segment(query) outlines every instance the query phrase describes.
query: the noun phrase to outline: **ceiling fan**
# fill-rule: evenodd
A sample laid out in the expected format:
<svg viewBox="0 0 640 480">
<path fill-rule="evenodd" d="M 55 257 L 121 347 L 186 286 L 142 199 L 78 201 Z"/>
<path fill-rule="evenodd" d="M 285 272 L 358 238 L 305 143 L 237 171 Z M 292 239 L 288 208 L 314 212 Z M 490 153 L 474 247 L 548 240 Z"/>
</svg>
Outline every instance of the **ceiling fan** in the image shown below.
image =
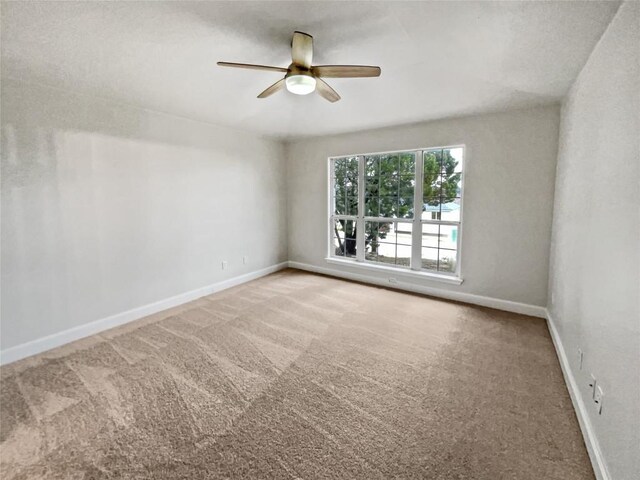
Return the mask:
<svg viewBox="0 0 640 480">
<path fill-rule="evenodd" d="M 332 103 L 340 100 L 341 96 L 320 77 L 334 78 L 378 77 L 382 70 L 377 66 L 341 65 L 326 65 L 316 66 L 312 65 L 313 49 L 313 36 L 295 30 L 291 43 L 292 55 L 292 62 L 287 68 L 261 65 L 225 62 L 216 62 L 220 66 L 270 71 L 286 73 L 284 77 L 259 94 L 257 98 L 265 98 L 285 88 L 290 92 L 299 95 L 306 95 L 316 91 L 324 98 Z"/>
</svg>

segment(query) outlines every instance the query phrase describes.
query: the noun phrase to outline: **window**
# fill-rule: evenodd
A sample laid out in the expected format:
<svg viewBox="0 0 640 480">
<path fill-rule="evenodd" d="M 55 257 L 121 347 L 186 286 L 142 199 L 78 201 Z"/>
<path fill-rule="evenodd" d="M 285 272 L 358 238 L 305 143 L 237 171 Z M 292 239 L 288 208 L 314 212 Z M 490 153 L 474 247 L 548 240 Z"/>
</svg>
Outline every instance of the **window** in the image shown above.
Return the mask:
<svg viewBox="0 0 640 480">
<path fill-rule="evenodd" d="M 457 146 L 375 154 L 355 155 L 330 159 L 330 197 L 331 201 L 330 232 L 330 257 L 342 260 L 458 277 L 459 264 L 462 196 L 463 147 Z"/>
</svg>

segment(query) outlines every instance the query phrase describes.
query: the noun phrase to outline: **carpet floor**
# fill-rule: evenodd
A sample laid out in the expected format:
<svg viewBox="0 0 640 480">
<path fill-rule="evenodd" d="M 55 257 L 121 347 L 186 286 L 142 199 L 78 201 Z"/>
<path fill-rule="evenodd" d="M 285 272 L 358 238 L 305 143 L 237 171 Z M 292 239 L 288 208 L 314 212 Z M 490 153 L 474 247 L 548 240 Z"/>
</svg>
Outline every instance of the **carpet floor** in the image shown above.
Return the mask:
<svg viewBox="0 0 640 480">
<path fill-rule="evenodd" d="M 594 479 L 593 473 L 547 327 L 541 319 L 429 298 L 288 269 L 2 368 L 0 414 L 0 476 L 4 479 L 207 479 L 211 478 L 300 479 Z"/>
</svg>

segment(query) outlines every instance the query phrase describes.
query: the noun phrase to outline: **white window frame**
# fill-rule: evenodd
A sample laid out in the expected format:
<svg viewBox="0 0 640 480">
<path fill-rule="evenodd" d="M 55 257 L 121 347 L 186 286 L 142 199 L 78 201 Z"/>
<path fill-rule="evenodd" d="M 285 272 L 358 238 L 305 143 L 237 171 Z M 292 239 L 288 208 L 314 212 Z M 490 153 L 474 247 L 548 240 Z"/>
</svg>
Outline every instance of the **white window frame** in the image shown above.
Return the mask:
<svg viewBox="0 0 640 480">
<path fill-rule="evenodd" d="M 328 248 L 326 260 L 329 263 L 385 272 L 390 272 L 402 276 L 429 278 L 447 283 L 458 284 L 462 283 L 461 269 L 463 209 L 465 190 L 464 183 L 467 158 L 465 144 L 443 146 L 335 156 L 328 157 L 328 184 L 329 188 L 328 203 Z M 415 160 L 414 219 L 391 219 L 387 217 L 364 217 L 365 183 L 365 157 L 371 155 L 394 154 L 397 153 L 414 153 Z M 460 185 L 460 221 L 435 220 L 422 218 L 422 211 L 416 212 L 418 206 L 423 204 L 424 152 L 460 148 L 463 152 L 463 157 Z M 412 224 L 412 245 L 410 267 L 385 265 L 365 260 L 365 221 L 389 221 Z M 456 242 L 456 268 L 455 272 L 430 271 L 422 268 L 422 224 L 451 225 L 457 226 L 458 230 Z M 357 215 L 335 215 L 334 161 L 340 159 L 357 157 L 358 163 L 358 204 Z M 341 219 L 356 221 L 356 255 L 355 259 L 335 255 L 334 238 L 333 230 L 335 221 Z"/>
</svg>

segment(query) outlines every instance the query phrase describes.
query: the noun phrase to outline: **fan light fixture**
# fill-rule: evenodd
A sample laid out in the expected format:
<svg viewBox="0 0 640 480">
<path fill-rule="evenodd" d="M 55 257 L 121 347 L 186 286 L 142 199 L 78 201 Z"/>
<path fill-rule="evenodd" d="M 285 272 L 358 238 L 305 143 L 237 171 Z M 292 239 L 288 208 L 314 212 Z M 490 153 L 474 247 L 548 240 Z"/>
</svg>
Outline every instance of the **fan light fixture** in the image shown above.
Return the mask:
<svg viewBox="0 0 640 480">
<path fill-rule="evenodd" d="M 306 95 L 311 93 L 315 91 L 316 87 L 316 80 L 313 76 L 307 75 L 289 75 L 285 81 L 287 90 L 293 94 L 302 95 Z"/>
<path fill-rule="evenodd" d="M 267 98 L 275 93 L 285 89 L 291 93 L 298 95 L 307 95 L 315 91 L 326 100 L 332 103 L 340 100 L 340 95 L 324 81 L 323 77 L 332 78 L 349 78 L 378 77 L 381 73 L 380 67 L 376 66 L 350 65 L 312 65 L 313 53 L 313 37 L 303 32 L 295 31 L 292 38 L 291 47 L 291 54 L 292 62 L 288 67 L 284 67 L 228 62 L 218 62 L 218 66 L 284 73 L 285 75 L 258 95 L 260 99 Z"/>
</svg>

